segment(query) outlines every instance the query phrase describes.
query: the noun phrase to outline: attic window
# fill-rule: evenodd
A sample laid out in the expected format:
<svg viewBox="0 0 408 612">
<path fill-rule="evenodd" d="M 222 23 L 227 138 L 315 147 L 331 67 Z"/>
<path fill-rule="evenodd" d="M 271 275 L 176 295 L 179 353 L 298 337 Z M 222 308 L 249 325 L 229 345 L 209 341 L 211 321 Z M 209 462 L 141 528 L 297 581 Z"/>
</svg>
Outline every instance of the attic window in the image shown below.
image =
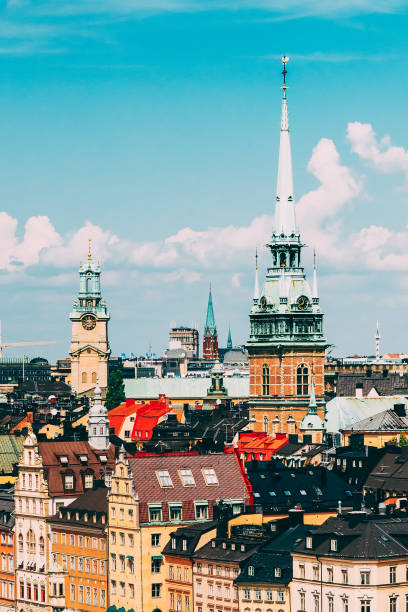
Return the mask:
<svg viewBox="0 0 408 612">
<path fill-rule="evenodd" d="M 244 552 L 245 550 L 245 545 L 243 544 L 241 544 L 240 548 L 241 552 Z"/>
<path fill-rule="evenodd" d="M 302 489 L 301 488 L 300 493 L 301 495 L 306 496 L 307 494 L 306 490 Z"/>
<path fill-rule="evenodd" d="M 285 497 L 286 496 L 291 496 L 291 491 L 289 490 L 284 490 Z"/>
<path fill-rule="evenodd" d="M 226 549 L 226 542 L 222 542 L 222 548 L 225 549 Z"/>
<path fill-rule="evenodd" d="M 207 485 L 218 485 L 218 479 L 215 472 L 214 468 L 203 468 L 202 471 L 205 481 Z"/>
<path fill-rule="evenodd" d="M 235 550 L 236 548 L 236 547 L 235 543 L 231 543 L 231 550 Z"/>
<path fill-rule="evenodd" d="M 168 471 L 169 470 L 158 470 L 156 473 L 158 479 L 161 487 L 165 488 L 166 487 L 172 487 L 173 485 L 170 475 Z"/>
<path fill-rule="evenodd" d="M 248 565 L 248 575 L 250 576 L 254 576 L 254 566 L 250 565 L 249 567 Z"/>
<path fill-rule="evenodd" d="M 60 460 L 61 464 L 68 464 L 68 457 L 66 456 L 60 456 Z"/>
<path fill-rule="evenodd" d="M 211 543 L 211 547 L 214 548 L 216 547 L 216 542 L 213 540 Z"/>
<path fill-rule="evenodd" d="M 79 457 L 81 462 L 83 463 L 87 463 L 88 459 L 88 456 L 86 455 L 80 455 L 80 457 Z"/>
<path fill-rule="evenodd" d="M 330 550 L 335 552 L 336 550 L 337 552 L 337 539 L 331 539 L 330 546 Z"/>
<path fill-rule="evenodd" d="M 318 496 L 322 496 L 323 494 L 320 488 L 316 487 L 315 486 L 315 491 Z"/>
<path fill-rule="evenodd" d="M 107 462 L 107 456 L 105 455 L 100 455 L 99 458 L 101 462 Z"/>
<path fill-rule="evenodd" d="M 269 491 L 269 495 L 272 497 L 275 497 L 276 496 L 276 492 L 274 491 Z"/>
<path fill-rule="evenodd" d="M 274 573 L 275 577 L 281 577 L 281 569 L 280 567 L 276 567 Z"/>
<path fill-rule="evenodd" d="M 255 497 L 260 497 L 260 493 L 258 492 L 254 492 L 253 495 Z"/>
<path fill-rule="evenodd" d="M 311 549 L 312 547 L 313 542 L 312 541 L 312 537 L 308 536 L 307 538 L 306 536 L 306 547 L 307 549 Z"/>
<path fill-rule="evenodd" d="M 180 477 L 182 481 L 183 486 L 195 486 L 195 482 L 191 469 L 180 469 L 179 471 Z"/>
</svg>

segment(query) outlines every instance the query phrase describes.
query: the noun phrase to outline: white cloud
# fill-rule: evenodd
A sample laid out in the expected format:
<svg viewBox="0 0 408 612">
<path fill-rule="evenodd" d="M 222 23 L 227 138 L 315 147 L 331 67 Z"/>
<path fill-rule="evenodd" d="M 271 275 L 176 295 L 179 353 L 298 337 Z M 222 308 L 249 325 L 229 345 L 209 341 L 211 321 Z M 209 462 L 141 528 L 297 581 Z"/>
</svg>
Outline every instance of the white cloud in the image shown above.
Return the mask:
<svg viewBox="0 0 408 612">
<path fill-rule="evenodd" d="M 408 151 L 401 146 L 396 146 L 391 144 L 390 136 L 385 135 L 379 142 L 371 124 L 365 124 L 357 121 L 348 123 L 347 132 L 347 137 L 351 145 L 351 150 L 378 171 L 384 173 L 392 173 L 402 171 L 408 181 Z"/>
<path fill-rule="evenodd" d="M 240 273 L 237 273 L 233 274 L 231 282 L 233 287 L 238 288 L 241 286 L 240 281 Z"/>
</svg>

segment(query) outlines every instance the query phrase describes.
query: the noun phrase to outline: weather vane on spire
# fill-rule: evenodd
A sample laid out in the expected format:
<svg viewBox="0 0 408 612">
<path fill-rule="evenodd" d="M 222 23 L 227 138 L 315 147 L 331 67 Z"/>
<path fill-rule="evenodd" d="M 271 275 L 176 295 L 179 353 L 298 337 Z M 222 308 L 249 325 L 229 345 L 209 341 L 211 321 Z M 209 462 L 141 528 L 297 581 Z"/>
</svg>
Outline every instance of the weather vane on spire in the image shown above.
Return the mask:
<svg viewBox="0 0 408 612">
<path fill-rule="evenodd" d="M 91 259 L 92 255 L 91 254 L 91 246 L 92 238 L 88 238 L 88 259 Z"/>
<path fill-rule="evenodd" d="M 283 78 L 283 84 L 281 87 L 284 91 L 287 89 L 286 80 L 287 71 L 286 69 L 286 65 L 289 60 L 289 57 L 287 56 L 283 56 L 282 59 L 283 68 L 282 72 Z"/>
<path fill-rule="evenodd" d="M 258 251 L 256 247 L 255 259 L 256 261 L 256 270 L 258 270 Z"/>
</svg>

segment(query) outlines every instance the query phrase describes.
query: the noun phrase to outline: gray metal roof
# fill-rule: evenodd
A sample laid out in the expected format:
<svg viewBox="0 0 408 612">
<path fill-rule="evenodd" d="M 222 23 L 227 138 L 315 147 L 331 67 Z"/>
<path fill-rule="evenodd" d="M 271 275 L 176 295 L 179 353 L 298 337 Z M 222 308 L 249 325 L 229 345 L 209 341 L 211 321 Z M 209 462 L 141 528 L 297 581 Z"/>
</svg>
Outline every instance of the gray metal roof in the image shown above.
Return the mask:
<svg viewBox="0 0 408 612">
<path fill-rule="evenodd" d="M 404 416 L 398 416 L 394 410 L 395 409 L 389 409 L 357 422 L 347 428 L 348 431 L 356 432 L 383 431 L 406 431 L 408 428 L 408 417 Z"/>
<path fill-rule="evenodd" d="M 157 399 L 159 394 L 164 394 L 171 399 L 197 399 L 207 397 L 207 391 L 211 383 L 211 379 L 207 377 L 205 378 L 150 378 L 128 379 L 124 379 L 126 397 L 138 399 Z M 245 398 L 249 396 L 249 377 L 224 377 L 224 385 L 227 389 L 228 395 L 231 399 L 238 398 Z"/>
<path fill-rule="evenodd" d="M 335 397 L 326 404 L 325 428 L 328 433 L 335 433 L 347 428 L 363 419 L 369 418 L 379 413 L 392 408 L 397 403 L 408 405 L 407 397 L 403 396 L 390 396 L 386 397 L 382 396 L 375 398 L 371 398 L 365 397 L 361 398 L 351 397 Z"/>
</svg>

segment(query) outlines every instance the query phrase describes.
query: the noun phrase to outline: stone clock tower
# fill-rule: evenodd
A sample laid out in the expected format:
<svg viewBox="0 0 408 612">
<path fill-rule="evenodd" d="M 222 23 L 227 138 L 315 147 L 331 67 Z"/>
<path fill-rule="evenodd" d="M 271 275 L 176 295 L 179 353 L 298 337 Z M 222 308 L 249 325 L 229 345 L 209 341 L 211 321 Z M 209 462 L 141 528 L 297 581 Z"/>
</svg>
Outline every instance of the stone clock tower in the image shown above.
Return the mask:
<svg viewBox="0 0 408 612">
<path fill-rule="evenodd" d="M 110 318 L 105 301 L 102 299 L 100 285 L 100 266 L 93 261 L 90 248 L 89 249 L 86 263 L 80 265 L 79 271 L 80 279 L 80 287 L 78 297 L 74 302 L 70 318 L 72 322 L 72 337 L 70 350 L 71 364 L 71 385 L 79 393 L 98 386 L 102 388 L 107 387 L 108 371 L 108 363 L 110 352 L 108 337 L 108 322 Z"/>
<path fill-rule="evenodd" d="M 308 413 L 312 395 L 315 413 L 320 419 L 324 419 L 324 367 L 326 343 L 323 333 L 323 315 L 320 309 L 315 265 L 312 286 L 308 283 L 302 263 L 302 252 L 303 244 L 296 224 L 288 114 L 287 105 L 286 64 L 289 58 L 283 58 L 283 92 L 278 173 L 274 230 L 268 247 L 271 253 L 271 260 L 262 289 L 258 290 L 258 280 L 256 275 L 254 299 L 250 315 L 250 337 L 247 344 L 250 372 L 250 398 L 251 416 L 255 417 L 255 430 L 271 433 L 290 433 L 305 434 L 302 421 Z"/>
</svg>

